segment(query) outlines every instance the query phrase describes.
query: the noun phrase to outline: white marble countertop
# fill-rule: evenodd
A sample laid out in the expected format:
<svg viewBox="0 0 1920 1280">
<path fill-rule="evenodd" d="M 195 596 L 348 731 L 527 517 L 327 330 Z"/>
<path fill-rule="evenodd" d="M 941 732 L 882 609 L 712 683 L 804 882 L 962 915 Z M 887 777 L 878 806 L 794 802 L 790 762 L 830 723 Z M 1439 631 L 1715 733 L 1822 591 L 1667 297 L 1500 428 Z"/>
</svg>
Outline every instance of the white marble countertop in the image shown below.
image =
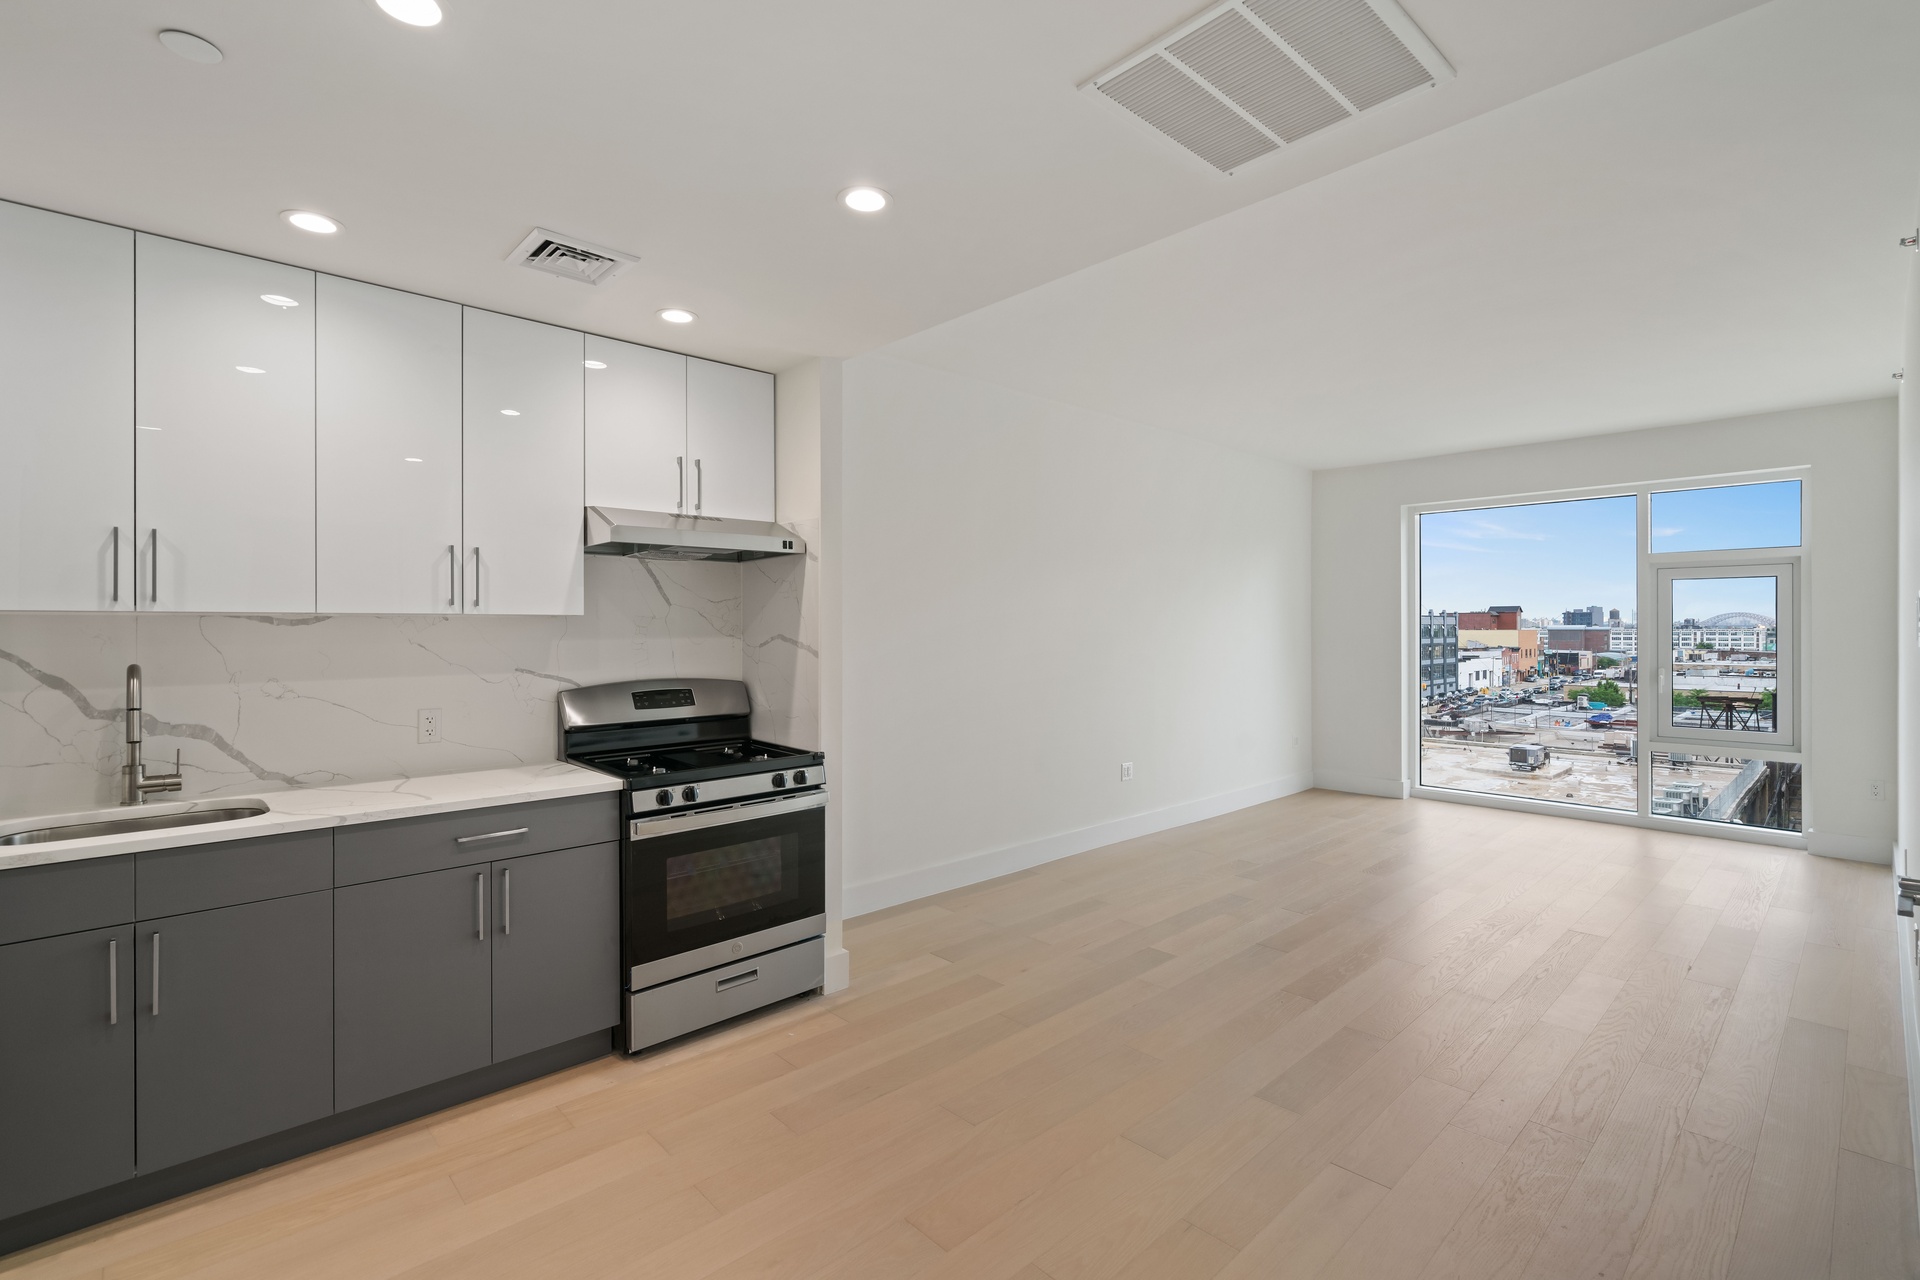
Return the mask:
<svg viewBox="0 0 1920 1280">
<path fill-rule="evenodd" d="M 0 870 L 424 815 L 620 790 L 623 783 L 614 777 L 562 762 L 483 771 L 200 799 L 0 821 L 0 836 L 39 827 L 242 805 L 264 805 L 267 813 L 231 821 L 90 838 L 0 847 Z"/>
</svg>

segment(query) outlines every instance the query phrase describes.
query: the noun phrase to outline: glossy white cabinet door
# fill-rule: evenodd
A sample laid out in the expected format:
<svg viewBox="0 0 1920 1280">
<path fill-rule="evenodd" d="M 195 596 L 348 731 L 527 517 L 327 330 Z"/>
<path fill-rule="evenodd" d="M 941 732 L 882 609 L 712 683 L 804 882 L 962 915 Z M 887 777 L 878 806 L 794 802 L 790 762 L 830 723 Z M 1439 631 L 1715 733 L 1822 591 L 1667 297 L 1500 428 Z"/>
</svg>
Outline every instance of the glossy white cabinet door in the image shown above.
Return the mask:
<svg viewBox="0 0 1920 1280">
<path fill-rule="evenodd" d="M 137 607 L 144 609 L 201 612 L 312 612 L 314 608 L 314 274 L 310 271 L 140 233 L 136 238 Z"/>
<path fill-rule="evenodd" d="M 129 610 L 133 604 L 133 231 L 0 201 L 0 571 L 0 610 Z"/>
<path fill-rule="evenodd" d="M 461 308 L 454 303 L 322 274 L 317 277 L 315 302 L 317 607 L 320 612 L 432 614 L 460 612 L 458 578 L 461 535 Z"/>
<path fill-rule="evenodd" d="M 772 375 L 697 358 L 687 359 L 687 440 L 692 467 L 688 511 L 705 516 L 771 521 L 775 518 L 774 381 Z"/>
<path fill-rule="evenodd" d="M 586 505 L 664 512 L 680 511 L 688 493 L 682 480 L 686 473 L 687 356 L 593 335 L 585 337 Z"/>
<path fill-rule="evenodd" d="M 481 310 L 464 308 L 464 610 L 471 613 L 563 615 L 584 613 L 584 504 L 583 335 L 578 332 Z"/>
</svg>

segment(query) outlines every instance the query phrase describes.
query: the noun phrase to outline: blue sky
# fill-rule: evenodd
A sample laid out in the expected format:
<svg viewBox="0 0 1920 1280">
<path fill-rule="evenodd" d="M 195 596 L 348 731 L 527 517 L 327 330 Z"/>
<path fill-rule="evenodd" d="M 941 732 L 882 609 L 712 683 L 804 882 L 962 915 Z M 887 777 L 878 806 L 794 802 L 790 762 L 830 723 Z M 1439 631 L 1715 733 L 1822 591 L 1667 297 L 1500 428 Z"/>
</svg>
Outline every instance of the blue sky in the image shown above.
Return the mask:
<svg viewBox="0 0 1920 1280">
<path fill-rule="evenodd" d="M 1594 605 L 1620 609 L 1624 619 L 1632 617 L 1635 607 L 1636 499 L 1629 496 L 1425 514 L 1420 517 L 1422 611 L 1482 611 L 1492 604 L 1519 604 L 1527 617 L 1546 616 L 1557 620 L 1564 610 Z"/>
<path fill-rule="evenodd" d="M 1636 498 L 1625 496 L 1431 513 L 1420 516 L 1422 610 L 1479 611 L 1493 604 L 1519 604 L 1527 616 L 1557 619 L 1564 610 L 1594 605 L 1619 609 L 1626 620 L 1635 617 Z M 1799 482 L 1783 481 L 1653 494 L 1651 547 L 1654 552 L 1799 545 Z M 1722 579 L 1681 585 L 1685 595 L 1675 615 L 1702 617 L 1743 609 L 1773 615 L 1771 580 Z"/>
</svg>

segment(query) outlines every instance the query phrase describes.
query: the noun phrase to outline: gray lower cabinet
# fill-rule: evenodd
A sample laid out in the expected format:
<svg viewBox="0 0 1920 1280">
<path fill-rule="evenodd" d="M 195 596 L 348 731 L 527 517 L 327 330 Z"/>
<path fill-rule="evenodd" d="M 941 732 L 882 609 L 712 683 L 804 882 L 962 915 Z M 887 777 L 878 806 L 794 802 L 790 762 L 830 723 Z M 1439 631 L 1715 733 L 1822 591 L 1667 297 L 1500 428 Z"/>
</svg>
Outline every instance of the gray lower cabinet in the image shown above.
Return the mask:
<svg viewBox="0 0 1920 1280">
<path fill-rule="evenodd" d="M 615 1025 L 619 1021 L 620 977 L 619 928 L 619 847 L 615 842 L 525 856 L 493 864 L 498 928 L 493 939 L 493 1058 L 500 1061 Z"/>
<path fill-rule="evenodd" d="M 331 1115 L 333 1100 L 333 915 L 331 890 L 145 921 L 135 927 L 138 1022 L 138 1165 L 143 1174 Z"/>
<path fill-rule="evenodd" d="M 134 929 L 126 925 L 0 946 L 0 1219 L 128 1179 L 134 1173 Z"/>
<path fill-rule="evenodd" d="M 491 955 L 486 864 L 482 864 L 339 887 L 335 896 L 335 1101 L 342 1111 L 483 1067 L 492 1061 Z"/>
</svg>

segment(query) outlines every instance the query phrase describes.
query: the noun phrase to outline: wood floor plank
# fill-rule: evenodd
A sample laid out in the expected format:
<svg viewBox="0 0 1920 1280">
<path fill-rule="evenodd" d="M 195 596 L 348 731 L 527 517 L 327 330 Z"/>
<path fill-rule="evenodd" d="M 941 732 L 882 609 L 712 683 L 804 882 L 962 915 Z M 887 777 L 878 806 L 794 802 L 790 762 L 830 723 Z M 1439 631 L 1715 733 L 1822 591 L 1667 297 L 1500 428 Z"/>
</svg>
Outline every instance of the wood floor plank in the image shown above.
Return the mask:
<svg viewBox="0 0 1920 1280">
<path fill-rule="evenodd" d="M 1614 1107 L 1524 1273 L 1528 1280 L 1563 1280 L 1567 1277 L 1617 1277 L 1623 1274 L 1654 1201 L 1655 1192 L 1677 1142 L 1696 1080 L 1684 1072 L 1642 1064 L 1636 1068 Z"/>
<path fill-rule="evenodd" d="M 1437 1248 L 1418 1280 L 1516 1280 L 1546 1232 L 1556 1209 L 1584 1162 L 1592 1143 L 1530 1122 L 1504 1151 L 1500 1162 Z"/>
<path fill-rule="evenodd" d="M 1845 1073 L 1845 1093 L 1841 1133 L 1841 1148 L 1899 1167 L 1914 1168 L 1906 1080 L 1849 1064 Z"/>
<path fill-rule="evenodd" d="M 1318 1275 L 1388 1193 L 1386 1188 L 1331 1164 L 1278 1211 L 1219 1274 L 1221 1280 L 1305 1280 Z"/>
<path fill-rule="evenodd" d="M 1736 1280 L 1817 1280 L 1828 1275 L 1843 1113 L 1846 1032 L 1818 1023 L 1792 1017 L 1783 1032 L 1757 1155 L 1743 1206 L 1729 1276 Z"/>
<path fill-rule="evenodd" d="M 1836 1184 L 1831 1273 L 1832 1280 L 1882 1280 L 1920 1276 L 1920 1231 L 1916 1230 L 1912 1172 L 1850 1151 L 1841 1151 Z"/>
<path fill-rule="evenodd" d="M 1797 973 L 1797 964 L 1784 959 L 1754 955 L 1737 988 L 1699 1086 L 1686 1123 L 1690 1131 L 1750 1150 L 1757 1151 L 1780 1040 L 1787 1024 Z"/>
<path fill-rule="evenodd" d="M 1735 1231 L 1753 1160 L 1752 1152 L 1683 1130 L 1664 1174 L 1626 1271 L 1626 1280 L 1722 1280 L 1730 1263 Z"/>
<path fill-rule="evenodd" d="M 1505 1155 L 1505 1145 L 1448 1126 L 1431 1141 L 1318 1276 L 1320 1280 L 1415 1280 L 1480 1192 Z"/>
</svg>

